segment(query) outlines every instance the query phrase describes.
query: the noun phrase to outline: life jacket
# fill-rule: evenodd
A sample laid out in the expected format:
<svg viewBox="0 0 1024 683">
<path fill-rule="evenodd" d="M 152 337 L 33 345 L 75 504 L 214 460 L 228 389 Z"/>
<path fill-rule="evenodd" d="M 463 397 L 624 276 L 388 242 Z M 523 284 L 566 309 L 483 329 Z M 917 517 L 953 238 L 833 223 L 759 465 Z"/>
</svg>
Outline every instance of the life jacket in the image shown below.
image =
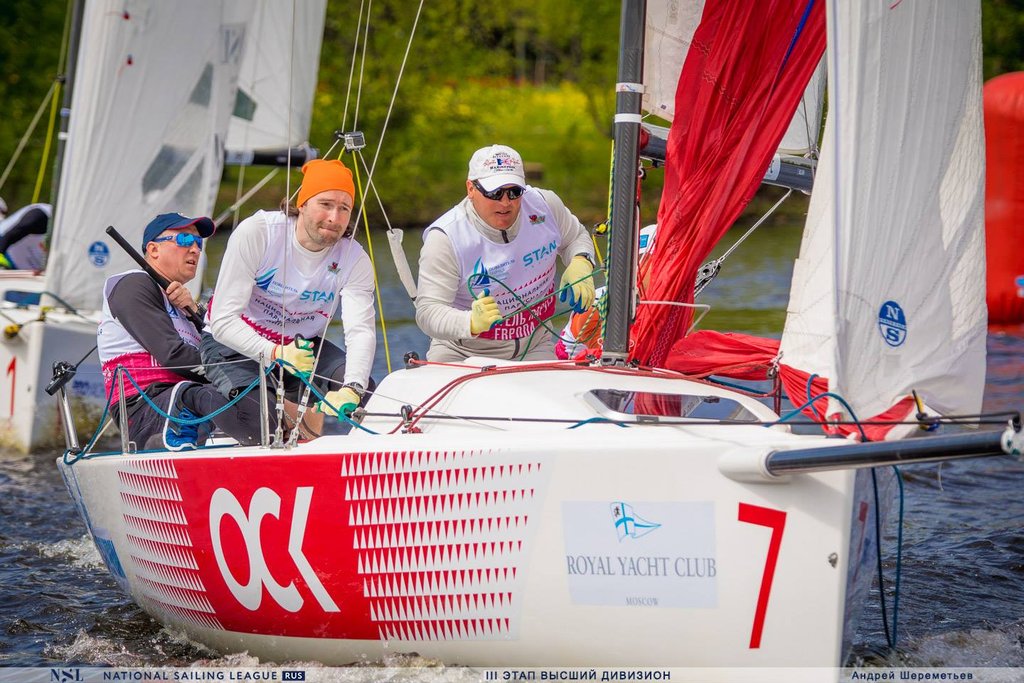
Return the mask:
<svg viewBox="0 0 1024 683">
<path fill-rule="evenodd" d="M 108 298 L 117 283 L 126 275 L 144 272 L 136 269 L 110 276 L 104 283 L 102 317 L 97 330 L 97 348 L 107 393 L 113 403 L 120 397 L 116 386 L 111 393 L 116 368 L 120 365 L 124 367 L 143 391 L 149 386 L 157 382 L 177 383 L 188 379 L 162 366 L 124 327 L 110 312 Z M 192 323 L 170 303 L 165 294 L 161 291 L 165 310 L 178 334 L 186 344 L 199 348 L 199 335 Z M 126 376 L 124 383 L 126 399 L 140 393 Z"/>
<path fill-rule="evenodd" d="M 540 324 L 538 320 L 550 318 L 555 312 L 554 288 L 557 256 L 561 235 L 558 227 L 551 218 L 551 210 L 539 191 L 529 186 L 521 199 L 518 234 L 510 243 L 496 243 L 484 237 L 472 223 L 464 207 L 460 204 L 447 212 L 425 231 L 440 230 L 448 236 L 460 267 L 460 279 L 453 306 L 461 310 L 470 310 L 473 299 L 483 295 L 487 289 L 505 315 L 532 302 L 531 310 L 520 310 L 516 315 L 480 334 L 478 338 L 504 341 L 530 337 Z M 467 280 L 473 291 L 472 296 L 467 288 Z"/>
</svg>

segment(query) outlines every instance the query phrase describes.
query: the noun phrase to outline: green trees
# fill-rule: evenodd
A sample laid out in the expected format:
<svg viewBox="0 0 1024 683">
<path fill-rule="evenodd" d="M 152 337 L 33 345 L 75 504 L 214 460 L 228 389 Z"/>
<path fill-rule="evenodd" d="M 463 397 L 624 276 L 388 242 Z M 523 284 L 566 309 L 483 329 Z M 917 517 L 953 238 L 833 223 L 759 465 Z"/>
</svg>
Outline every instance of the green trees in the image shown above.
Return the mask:
<svg viewBox="0 0 1024 683">
<path fill-rule="evenodd" d="M 363 65 L 357 52 L 355 74 L 363 73 L 361 90 L 349 85 L 358 20 L 359 4 L 329 0 L 311 139 L 322 151 L 330 147 L 335 130 L 360 128 L 367 136 L 366 161 L 378 158 L 374 182 L 394 224 L 423 224 L 460 198 L 467 160 L 476 147 L 497 142 L 515 146 L 538 175 L 534 181 L 558 192 L 586 224 L 598 220 L 605 214 L 618 37 L 619 4 L 613 1 L 513 0 L 490 4 L 472 0 L 426 0 L 387 130 L 384 122 L 418 4 L 415 0 L 374 0 Z M 56 76 L 67 9 L 67 0 L 3 0 L 0 4 L 0 95 L 5 111 L 0 120 L 0 169 L 5 167 Z M 1024 68 L 1024 4 L 1019 0 L 982 0 L 986 77 Z M 37 181 L 49 112 L 48 108 L 0 193 L 14 207 L 30 201 Z M 259 193 L 244 210 L 275 205 L 284 192 L 284 181 Z M 225 185 L 217 210 L 234 200 L 235 184 L 231 179 Z M 654 173 L 645 188 L 646 197 L 656 198 L 661 174 Z M 49 196 L 50 161 L 43 164 L 42 198 Z M 374 201 L 367 202 L 374 225 L 381 225 Z M 248 171 L 245 180 L 251 185 L 260 174 Z"/>
<path fill-rule="evenodd" d="M 61 39 L 67 5 L 63 2 L 28 0 L 3 0 L 0 4 L 0 101 L 4 110 L 0 120 L 0 175 L 6 168 L 35 114 L 42 107 L 42 117 L 0 193 L 12 208 L 31 201 L 41 167 L 43 172 L 40 198 L 44 201 L 49 197 L 51 159 L 42 160 L 45 132 L 49 121 L 50 101 L 47 95 L 60 70 Z"/>
</svg>

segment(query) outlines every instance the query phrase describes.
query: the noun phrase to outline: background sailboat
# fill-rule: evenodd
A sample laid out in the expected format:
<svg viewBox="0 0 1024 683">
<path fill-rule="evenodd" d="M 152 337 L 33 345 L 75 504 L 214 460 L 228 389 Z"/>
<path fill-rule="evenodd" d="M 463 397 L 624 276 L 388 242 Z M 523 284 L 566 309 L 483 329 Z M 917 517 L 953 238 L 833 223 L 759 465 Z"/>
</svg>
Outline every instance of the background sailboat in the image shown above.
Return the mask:
<svg viewBox="0 0 1024 683">
<path fill-rule="evenodd" d="M 0 343 L 0 363 L 10 368 L 11 414 L 0 413 L 0 430 L 11 449 L 25 450 L 60 441 L 52 400 L 45 394 L 53 360 L 83 360 L 69 389 L 81 404 L 81 411 L 99 415 L 105 396 L 97 359 L 88 353 L 95 344 L 95 329 L 105 278 L 137 266 L 103 231 L 111 224 L 133 244 L 141 242 L 141 230 L 152 217 L 171 210 L 194 216 L 212 214 L 227 150 L 237 159 L 252 158 L 255 151 L 284 150 L 307 141 L 326 1 L 297 3 L 297 29 L 307 32 L 292 56 L 292 3 L 285 0 L 190 0 L 178 2 L 92 0 L 76 5 L 79 38 L 74 71 L 74 88 L 44 288 L 60 297 L 56 302 L 44 295 L 43 304 L 68 309 L 44 312 L 38 306 L 9 310 L 6 315 L 23 324 L 18 334 Z M 200 286 L 202 266 L 192 286 Z"/>
</svg>

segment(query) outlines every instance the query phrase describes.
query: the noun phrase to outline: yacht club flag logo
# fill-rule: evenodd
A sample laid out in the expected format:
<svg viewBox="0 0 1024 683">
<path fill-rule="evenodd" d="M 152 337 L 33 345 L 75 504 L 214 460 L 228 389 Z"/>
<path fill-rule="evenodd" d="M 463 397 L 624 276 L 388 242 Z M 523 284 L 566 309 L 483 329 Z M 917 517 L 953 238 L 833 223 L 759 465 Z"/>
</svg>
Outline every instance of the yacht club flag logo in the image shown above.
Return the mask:
<svg viewBox="0 0 1024 683">
<path fill-rule="evenodd" d="M 635 513 L 631 505 L 623 502 L 617 502 L 610 505 L 618 539 L 620 542 L 627 538 L 639 538 L 659 528 L 661 524 L 647 521 Z"/>
</svg>

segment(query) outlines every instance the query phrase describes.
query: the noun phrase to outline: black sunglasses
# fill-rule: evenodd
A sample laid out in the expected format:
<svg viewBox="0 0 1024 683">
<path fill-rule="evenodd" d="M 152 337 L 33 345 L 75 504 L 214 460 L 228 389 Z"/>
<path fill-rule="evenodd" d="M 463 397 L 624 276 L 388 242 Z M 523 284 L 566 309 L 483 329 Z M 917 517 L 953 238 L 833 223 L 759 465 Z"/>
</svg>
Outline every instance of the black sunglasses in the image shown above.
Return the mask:
<svg viewBox="0 0 1024 683">
<path fill-rule="evenodd" d="M 525 187 L 515 186 L 499 188 L 493 191 L 488 192 L 475 180 L 471 182 L 475 188 L 486 198 L 493 201 L 501 201 L 504 194 L 511 200 L 519 199 L 525 191 Z"/>
</svg>

